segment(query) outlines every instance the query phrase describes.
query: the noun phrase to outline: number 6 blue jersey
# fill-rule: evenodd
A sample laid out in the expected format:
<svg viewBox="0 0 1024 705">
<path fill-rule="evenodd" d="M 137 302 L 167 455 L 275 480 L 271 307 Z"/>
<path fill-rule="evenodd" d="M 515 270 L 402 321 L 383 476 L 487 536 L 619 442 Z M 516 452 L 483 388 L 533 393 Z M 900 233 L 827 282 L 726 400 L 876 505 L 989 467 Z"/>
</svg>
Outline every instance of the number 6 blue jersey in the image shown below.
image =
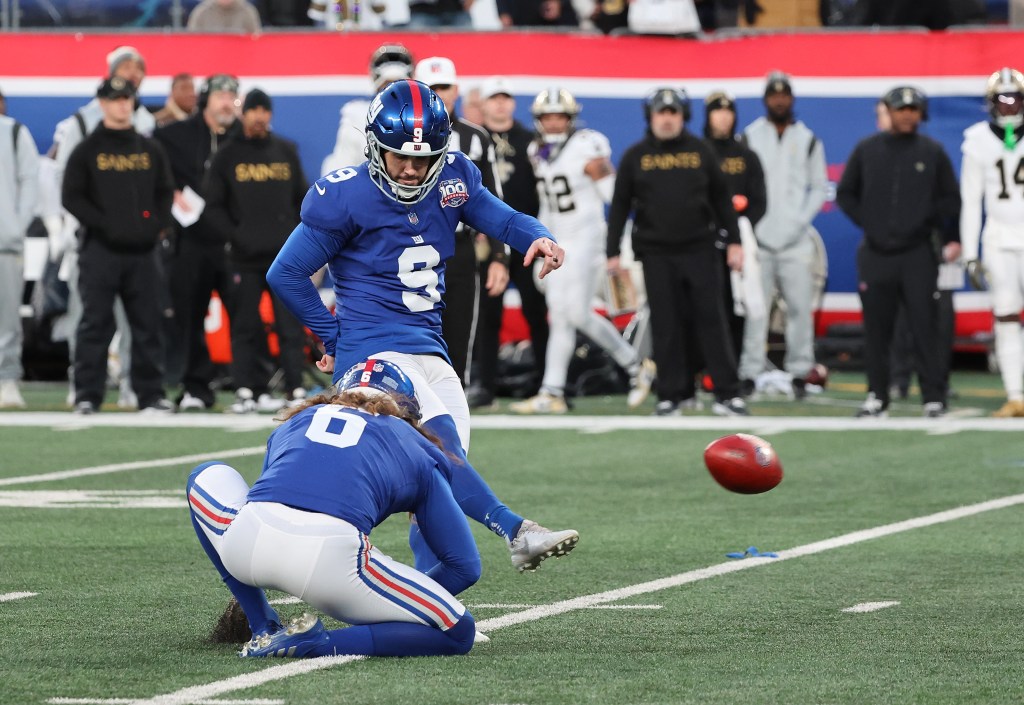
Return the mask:
<svg viewBox="0 0 1024 705">
<path fill-rule="evenodd" d="M 413 354 L 435 354 L 447 359 L 447 348 L 441 334 L 442 296 L 445 290 L 445 261 L 454 254 L 454 232 L 460 220 L 524 253 L 535 239 L 551 236 L 537 220 L 511 209 L 482 187 L 480 171 L 460 152 L 449 152 L 434 191 L 418 203 L 408 205 L 386 197 L 370 179 L 367 165 L 341 169 L 316 181 L 303 201 L 300 224 L 292 233 L 268 273 L 268 282 L 292 312 L 322 340 L 327 354 L 335 355 L 336 375 L 374 354 L 385 350 Z M 336 308 L 332 318 L 308 278 L 327 263 L 335 282 Z"/>
<path fill-rule="evenodd" d="M 441 450 L 429 442 L 405 421 L 392 416 L 377 416 L 361 410 L 343 406 L 326 404 L 309 407 L 294 416 L 271 433 L 261 475 L 249 491 L 248 501 L 275 502 L 344 519 L 366 534 L 393 513 L 415 510 L 437 487 L 447 484 L 451 471 L 448 459 Z"/>
</svg>

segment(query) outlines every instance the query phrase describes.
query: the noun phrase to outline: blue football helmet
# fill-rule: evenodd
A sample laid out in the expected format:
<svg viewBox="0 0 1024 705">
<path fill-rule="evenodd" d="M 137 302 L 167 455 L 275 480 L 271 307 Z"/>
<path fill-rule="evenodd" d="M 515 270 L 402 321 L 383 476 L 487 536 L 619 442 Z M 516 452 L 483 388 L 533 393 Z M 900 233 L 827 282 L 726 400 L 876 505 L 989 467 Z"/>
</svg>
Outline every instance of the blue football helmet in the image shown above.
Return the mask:
<svg viewBox="0 0 1024 705">
<path fill-rule="evenodd" d="M 391 395 L 402 409 L 418 421 L 421 417 L 419 405 L 416 399 L 414 386 L 404 372 L 395 364 L 385 360 L 371 358 L 363 362 L 358 363 L 347 370 L 336 386 L 339 393 L 345 391 L 355 389 L 371 389 Z"/>
<path fill-rule="evenodd" d="M 370 176 L 379 189 L 391 199 L 407 204 L 422 201 L 436 184 L 445 160 L 451 134 L 451 124 L 444 103 L 426 84 L 412 80 L 403 80 L 393 83 L 375 96 L 368 110 L 366 132 Z M 384 161 L 384 150 L 408 156 L 424 156 L 433 159 L 420 186 L 401 185 L 388 174 Z"/>
</svg>

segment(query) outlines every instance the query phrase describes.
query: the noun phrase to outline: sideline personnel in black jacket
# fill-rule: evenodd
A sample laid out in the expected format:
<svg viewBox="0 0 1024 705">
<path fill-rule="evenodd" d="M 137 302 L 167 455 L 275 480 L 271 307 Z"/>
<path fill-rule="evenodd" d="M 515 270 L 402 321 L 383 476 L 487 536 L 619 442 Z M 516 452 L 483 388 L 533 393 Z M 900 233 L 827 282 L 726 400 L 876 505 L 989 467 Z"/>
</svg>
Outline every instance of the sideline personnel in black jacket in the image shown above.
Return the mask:
<svg viewBox="0 0 1024 705">
<path fill-rule="evenodd" d="M 169 364 L 173 378 L 180 376 L 183 390 L 177 402 L 181 411 L 207 409 L 213 406 L 215 397 L 212 387 L 215 371 L 207 346 L 204 324 L 213 291 L 217 291 L 225 305 L 230 307 L 227 297 L 230 287 L 225 258 L 226 234 L 215 229 L 204 209 L 198 220 L 187 228 L 176 227 L 178 234 L 177 248 L 169 267 L 169 282 L 175 327 Z M 202 196 L 205 175 L 216 152 L 242 131 L 235 116 L 239 105 L 237 78 L 224 74 L 209 76 L 202 89 L 199 100 L 200 113 L 156 130 L 154 136 L 167 149 L 178 194 L 188 187 Z"/>
<path fill-rule="evenodd" d="M 101 124 L 75 148 L 68 160 L 62 188 L 63 206 L 84 225 L 84 235 L 79 250 L 79 286 L 84 310 L 76 332 L 77 350 L 74 362 L 75 412 L 86 414 L 96 412 L 104 399 L 107 371 L 107 351 L 115 329 L 113 307 L 115 295 L 122 299 L 132 333 L 131 386 L 138 396 L 140 410 L 169 411 L 173 409 L 164 398 L 162 360 L 159 335 L 160 315 L 158 293 L 153 290 L 153 282 L 160 280 L 154 252 L 162 230 L 169 225 L 173 188 L 167 158 L 160 145 L 132 129 L 135 93 L 133 84 L 117 76 L 104 80 L 97 93 L 104 116 Z"/>
<path fill-rule="evenodd" d="M 751 229 L 764 217 L 767 209 L 767 198 L 764 172 L 758 155 L 735 135 L 737 119 L 735 99 L 725 92 L 713 92 L 706 97 L 704 135 L 718 158 L 721 170 L 731 193 L 733 206 L 739 218 L 746 218 Z M 726 231 L 720 230 L 717 244 L 722 251 L 721 263 L 724 281 L 723 300 L 734 352 L 740 358 L 744 341 L 745 316 L 736 315 L 736 304 L 725 251 L 727 246 Z M 746 397 L 753 390 L 740 389 Z M 744 276 L 750 276 L 752 272 L 746 272 Z"/>
<path fill-rule="evenodd" d="M 228 247 L 227 261 L 232 288 L 229 297 L 232 358 L 232 374 L 238 390 L 238 398 L 232 410 L 240 413 L 255 411 L 260 396 L 268 393 L 268 378 L 260 363 L 260 353 L 266 346 L 264 326 L 259 313 L 259 304 L 264 291 L 271 293 L 276 330 L 280 345 L 280 360 L 289 399 L 304 397 L 302 378 L 304 334 L 300 324 L 267 285 L 266 273 L 283 244 L 299 221 L 300 206 L 308 188 L 294 143 L 271 133 L 272 103 L 270 97 L 258 88 L 247 93 L 242 112 L 242 135 L 219 150 L 213 158 L 205 183 L 206 217 L 215 230 L 225 235 Z"/>
<path fill-rule="evenodd" d="M 681 408 L 695 404 L 693 380 L 686 359 L 684 327 L 690 321 L 715 385 L 714 412 L 721 415 L 747 415 L 746 405 L 738 395 L 736 360 L 728 340 L 724 307 L 720 293 L 723 285 L 716 246 L 718 226 L 727 231 L 727 260 L 732 269 L 742 268 L 742 249 L 730 193 L 714 153 L 706 142 L 684 130 L 690 102 L 683 91 L 665 88 L 656 90 L 643 104 L 649 128 L 644 139 L 629 148 L 620 162 L 608 222 L 608 270 L 613 273 L 618 271 L 621 236 L 630 211 L 634 212 L 632 247 L 643 267 L 651 319 L 654 359 L 657 366 L 657 415 L 679 415 Z"/>
<path fill-rule="evenodd" d="M 863 311 L 869 396 L 857 416 L 885 417 L 889 402 L 890 349 L 896 317 L 901 301 L 905 306 L 920 367 L 919 373 L 925 416 L 936 417 L 945 414 L 947 389 L 937 349 L 937 279 L 939 258 L 951 263 L 960 257 L 959 228 L 960 192 L 951 162 L 939 143 L 917 132 L 928 107 L 923 93 L 911 87 L 897 87 L 883 97 L 892 122 L 891 130 L 868 137 L 855 146 L 837 189 L 837 202 L 845 213 L 865 232 L 858 253 L 859 290 Z"/>
</svg>

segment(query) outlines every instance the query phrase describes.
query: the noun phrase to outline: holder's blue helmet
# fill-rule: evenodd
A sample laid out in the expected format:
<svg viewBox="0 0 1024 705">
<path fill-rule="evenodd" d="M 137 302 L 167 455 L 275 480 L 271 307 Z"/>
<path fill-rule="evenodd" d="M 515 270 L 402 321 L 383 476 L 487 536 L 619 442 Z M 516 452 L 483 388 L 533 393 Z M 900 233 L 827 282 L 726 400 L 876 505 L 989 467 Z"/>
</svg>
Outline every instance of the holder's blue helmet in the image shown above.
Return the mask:
<svg viewBox="0 0 1024 705">
<path fill-rule="evenodd" d="M 403 80 L 393 83 L 375 96 L 368 110 L 366 131 L 367 141 L 367 154 L 371 179 L 386 196 L 402 203 L 415 203 L 424 199 L 438 181 L 448 147 L 451 134 L 451 124 L 444 103 L 426 84 L 412 80 Z M 430 157 L 432 161 L 422 184 L 418 186 L 402 185 L 389 176 L 384 161 L 384 150 L 408 156 Z"/>
<path fill-rule="evenodd" d="M 373 390 L 392 396 L 401 408 L 417 421 L 421 416 L 419 405 L 416 399 L 414 386 L 404 372 L 395 364 L 385 360 L 371 358 L 363 362 L 358 363 L 347 370 L 336 386 L 339 392 L 356 389 Z"/>
</svg>

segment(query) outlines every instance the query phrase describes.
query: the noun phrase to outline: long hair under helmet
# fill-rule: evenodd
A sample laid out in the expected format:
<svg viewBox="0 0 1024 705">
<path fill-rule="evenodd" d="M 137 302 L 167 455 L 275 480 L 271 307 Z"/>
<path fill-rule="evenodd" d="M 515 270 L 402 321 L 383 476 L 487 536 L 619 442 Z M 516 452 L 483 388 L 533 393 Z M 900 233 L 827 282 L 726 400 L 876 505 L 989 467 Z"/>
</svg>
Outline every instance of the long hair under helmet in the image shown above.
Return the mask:
<svg viewBox="0 0 1024 705">
<path fill-rule="evenodd" d="M 451 134 L 451 124 L 444 103 L 427 85 L 414 80 L 403 80 L 393 83 L 375 96 L 368 110 L 366 132 L 370 177 L 380 190 L 391 199 L 407 204 L 422 201 L 438 181 L 448 148 Z M 384 150 L 407 156 L 428 157 L 432 160 L 422 184 L 417 186 L 404 185 L 391 178 L 384 163 Z"/>
</svg>

